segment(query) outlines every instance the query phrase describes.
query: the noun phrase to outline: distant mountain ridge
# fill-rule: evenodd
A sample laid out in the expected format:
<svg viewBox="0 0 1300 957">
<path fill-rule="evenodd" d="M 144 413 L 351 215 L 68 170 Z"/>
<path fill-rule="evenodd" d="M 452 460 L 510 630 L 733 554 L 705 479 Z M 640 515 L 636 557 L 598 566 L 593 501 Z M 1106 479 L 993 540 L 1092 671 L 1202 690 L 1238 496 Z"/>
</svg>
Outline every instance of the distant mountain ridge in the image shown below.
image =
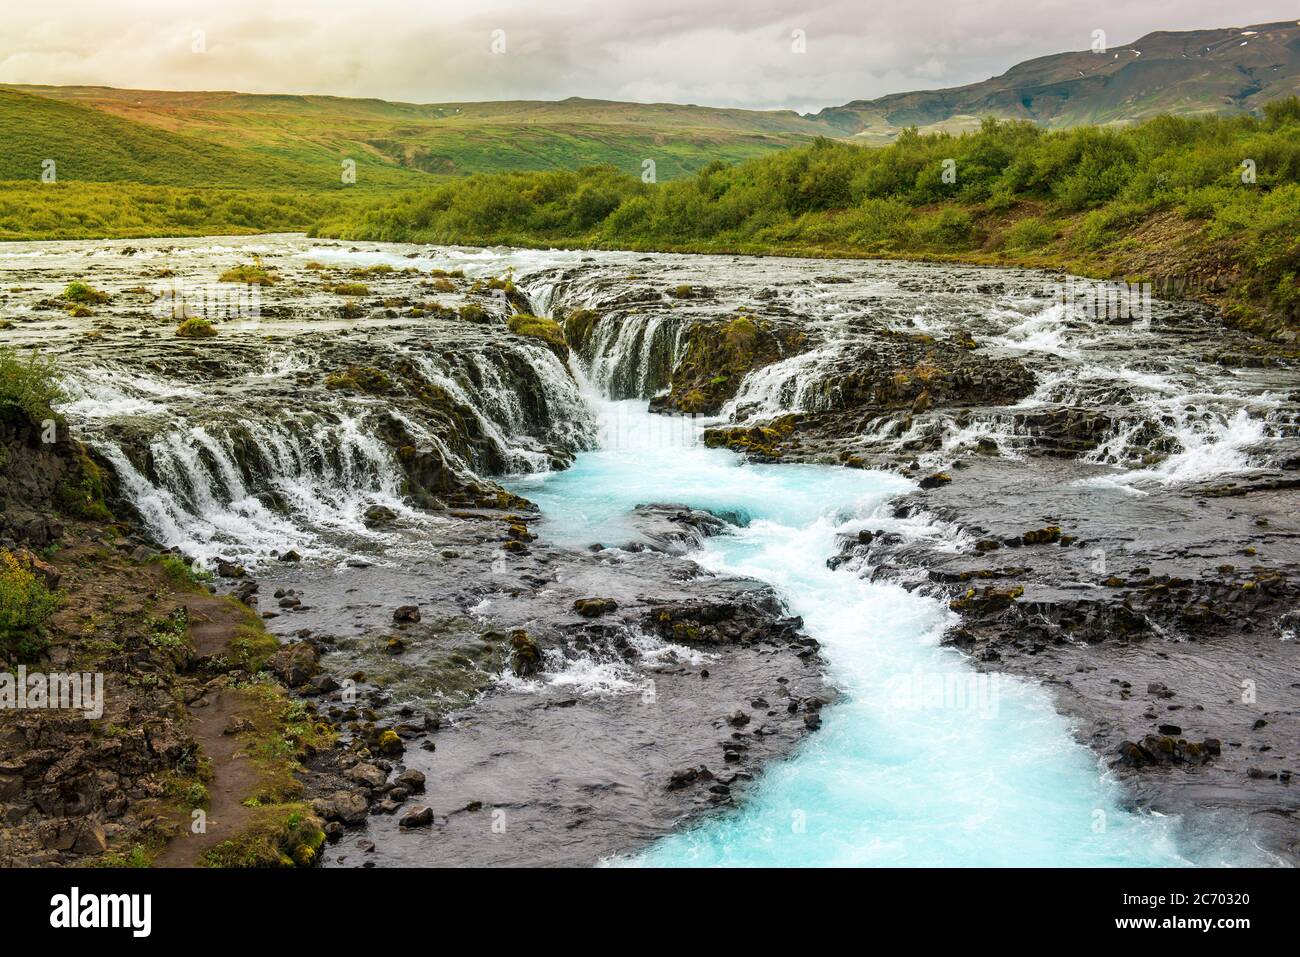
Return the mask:
<svg viewBox="0 0 1300 957">
<path fill-rule="evenodd" d="M 1019 63 L 997 77 L 961 87 L 894 94 L 823 110 L 808 117 L 834 126 L 842 135 L 872 140 L 889 140 L 907 126 L 955 131 L 974 127 L 982 116 L 1028 120 L 1050 127 L 1136 122 L 1160 113 L 1187 114 L 1259 112 L 1265 102 L 1300 93 L 1300 21 L 1282 21 L 1251 26 L 1174 32 L 1159 31 L 1102 52 L 1089 51 L 1054 54 Z"/>
</svg>

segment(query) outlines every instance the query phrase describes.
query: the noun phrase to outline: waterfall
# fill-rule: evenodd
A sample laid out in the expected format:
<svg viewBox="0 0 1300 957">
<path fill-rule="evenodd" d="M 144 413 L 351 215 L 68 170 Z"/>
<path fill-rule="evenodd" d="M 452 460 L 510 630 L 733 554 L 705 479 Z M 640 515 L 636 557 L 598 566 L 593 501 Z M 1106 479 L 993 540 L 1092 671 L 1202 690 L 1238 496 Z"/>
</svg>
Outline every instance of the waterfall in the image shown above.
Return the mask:
<svg viewBox="0 0 1300 957">
<path fill-rule="evenodd" d="M 163 546 L 175 547 L 206 566 L 224 557 L 255 565 L 292 549 L 304 557 L 339 558 L 346 554 L 340 535 L 383 540 L 365 526 L 364 511 L 375 504 L 408 513 L 401 496 L 401 472 L 391 450 L 375 437 L 373 426 L 363 417 L 345 414 L 329 416 L 308 413 L 295 415 L 281 423 L 253 420 L 233 425 L 180 425 L 141 445 L 103 435 L 92 438 L 92 445 L 115 469 L 125 495 Z"/>
<path fill-rule="evenodd" d="M 377 368 L 390 369 L 400 386 L 375 396 L 330 391 L 317 385 L 324 377 L 311 352 L 231 350 L 219 374 L 205 385 L 155 370 L 147 373 L 112 359 L 76 370 L 63 381 L 67 400 L 60 410 L 77 424 L 79 434 L 117 473 L 120 491 L 158 541 L 209 567 L 222 558 L 255 567 L 291 550 L 308 560 L 341 561 L 361 551 L 391 551 L 404 541 L 398 529 L 435 520 L 414 506 L 407 492 L 409 460 L 439 471 L 446 487 L 476 487 L 485 475 L 548 470 L 595 441 L 596 428 L 575 380 L 559 357 L 540 344 L 510 340 L 439 352 L 404 344 L 387 346 L 381 355 L 360 357 Z M 367 521 L 378 505 L 387 522 Z"/>
<path fill-rule="evenodd" d="M 671 374 L 681 355 L 684 335 L 690 323 L 662 313 L 632 314 L 615 313 L 601 318 L 593 328 L 584 352 L 589 362 L 588 374 L 593 384 L 606 395 L 614 399 L 647 398 L 668 387 Z"/>
</svg>

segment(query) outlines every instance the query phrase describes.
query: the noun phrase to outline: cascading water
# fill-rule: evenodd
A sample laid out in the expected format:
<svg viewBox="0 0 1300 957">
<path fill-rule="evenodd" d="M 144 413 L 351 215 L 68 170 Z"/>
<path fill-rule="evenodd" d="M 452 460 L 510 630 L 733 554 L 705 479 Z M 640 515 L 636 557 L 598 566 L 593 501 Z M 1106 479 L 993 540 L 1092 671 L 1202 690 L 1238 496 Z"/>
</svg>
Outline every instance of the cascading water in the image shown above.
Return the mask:
<svg viewBox="0 0 1300 957">
<path fill-rule="evenodd" d="M 664 388 L 681 352 L 681 341 L 688 324 L 663 315 L 645 314 L 622 316 L 606 316 L 599 320 L 592 331 L 587 350 L 591 358 L 587 376 L 605 392 L 616 398 L 632 398 L 652 394 Z"/>
<path fill-rule="evenodd" d="M 656 844 L 633 862 L 654 865 L 1163 865 L 1192 863 L 1174 844 L 1175 821 L 1123 811 L 1120 791 L 1099 769 L 1095 756 L 1071 740 L 1068 727 L 1040 687 L 1005 676 L 976 674 L 954 651 L 937 646 L 949 614 L 942 604 L 893 584 L 865 581 L 853 567 L 830 571 L 825 561 L 836 549 L 837 537 L 864 528 L 903 528 L 882 506 L 909 484 L 895 476 L 825 466 L 747 465 L 728 451 L 704 449 L 689 426 L 664 431 L 642 401 L 595 399 L 603 426 L 601 451 L 580 454 L 571 470 L 519 479 L 512 487 L 539 503 L 547 520 L 542 534 L 574 546 L 627 541 L 629 510 L 644 502 L 671 501 L 749 518 L 748 526 L 711 540 L 693 558 L 714 573 L 755 577 L 773 584 L 829 658 L 831 680 L 846 698 L 826 712 L 826 725 L 793 759 L 770 770 L 741 809 Z M 1219 861 L 1212 849 L 1197 861 Z"/>
<path fill-rule="evenodd" d="M 175 261 L 244 256 L 253 250 L 348 268 L 380 264 L 496 276 L 510 266 L 539 314 L 590 308 L 598 313 L 581 354 L 593 394 L 586 396 L 550 350 L 505 335 L 503 315 L 480 327 L 373 311 L 363 322 L 339 319 L 337 300 L 306 292 L 305 317 L 286 309 L 256 323 L 223 325 L 221 338 L 197 351 L 145 329 L 112 328 L 68 355 L 66 416 L 116 471 L 128 498 L 160 541 L 209 563 L 222 556 L 255 565 L 293 548 L 311 564 L 339 566 L 359 551 L 372 563 L 387 561 L 360 588 L 390 587 L 385 600 L 428 586 L 421 563 L 437 563 L 421 532 L 455 519 L 416 508 L 404 486 L 402 457 L 428 454 L 468 477 L 491 461 L 506 470 L 534 473 L 577 451 L 572 468 L 514 477 L 509 486 L 543 506 L 545 539 L 580 546 L 628 542 L 634 505 L 678 501 L 745 520 L 691 555 L 706 571 L 768 581 L 821 645 L 841 701 L 824 712 L 824 727 L 790 760 L 771 767 L 738 808 L 652 846 L 634 861 L 649 864 L 1103 864 L 1252 863 L 1249 847 L 1228 834 L 1216 845 L 1187 847 L 1174 820 L 1129 812 L 1093 756 L 1074 742 L 1046 692 L 1030 682 L 979 673 L 937 640 L 950 616 L 943 603 L 888 582 L 869 582 L 852 563 L 827 568 L 842 539 L 866 528 L 910 536 L 946 536 L 954 552 L 972 548 L 955 530 L 895 516 L 885 503 L 911 485 L 890 474 L 826 466 L 752 464 L 699 442 L 703 421 L 649 414 L 646 400 L 665 387 L 693 322 L 726 319 L 739 307 L 808 325 L 808 349 L 748 375 L 723 414 L 743 422 L 835 406 L 840 353 L 859 348 L 873 324 L 919 338 L 967 330 L 988 353 L 1035 357 L 1036 384 L 1024 402 L 954 414 L 917 408 L 865 423 L 852 439 L 907 451 L 931 443 L 917 458 L 937 464 L 988 438 L 1003 455 L 1022 454 L 1035 438 L 1029 417 L 1072 407 L 1101 410 L 1106 428 L 1086 466 L 1129 468 L 1118 478 L 1137 487 L 1247 470 L 1276 457 L 1296 433 L 1294 401 L 1273 393 L 1264 373 L 1224 372 L 1187 356 L 1170 357 L 1152 330 L 1067 322 L 1021 281 L 996 272 L 1007 292 L 983 292 L 990 273 L 871 263 L 846 264 L 829 284 L 824 264 L 683 257 L 509 251 L 318 247 L 298 239 L 180 246 Z M 417 401 L 324 388 L 326 376 L 355 366 L 385 368 L 399 359 L 414 369 Z M 642 686 L 633 667 L 549 661 L 560 686 L 598 695 L 634 694 Z M 465 599 L 465 628 L 478 607 L 476 568 L 441 590 Z M 670 292 L 684 281 L 710 290 L 713 298 L 676 302 Z M 396 523 L 374 529 L 365 514 L 376 504 L 396 514 Z M 81 263 L 58 270 L 40 294 L 55 295 Z M 632 641 L 647 661 L 678 650 Z M 39 323 L 22 323 L 16 335 L 39 341 Z M 124 273 L 114 289 L 123 297 L 140 279 Z M 136 257 L 115 255 L 106 269 Z"/>
<path fill-rule="evenodd" d="M 323 378 L 318 355 L 279 347 L 250 361 L 232 351 L 223 375 L 207 385 L 175 375 L 138 370 L 119 360 L 76 368 L 65 379 L 63 413 L 79 423 L 82 436 L 118 474 L 121 490 L 159 542 L 210 568 L 224 558 L 253 568 L 292 550 L 305 559 L 337 563 L 363 552 L 419 552 L 420 535 L 398 535 L 401 527 L 419 528 L 440 519 L 412 505 L 391 433 L 396 429 L 417 452 L 426 451 L 467 483 L 490 471 L 528 471 L 553 467 L 557 452 L 587 448 L 592 431 L 589 413 L 567 368 L 551 351 L 526 342 L 434 355 L 398 342 L 372 361 L 388 365 L 398 360 L 410 362 L 412 381 L 442 402 L 441 411 L 473 424 L 471 445 L 449 420 L 429 420 L 420 406 L 308 388 L 291 398 L 283 394 L 286 381 L 316 384 Z M 374 528 L 366 517 L 377 506 L 397 516 L 396 528 Z"/>
</svg>

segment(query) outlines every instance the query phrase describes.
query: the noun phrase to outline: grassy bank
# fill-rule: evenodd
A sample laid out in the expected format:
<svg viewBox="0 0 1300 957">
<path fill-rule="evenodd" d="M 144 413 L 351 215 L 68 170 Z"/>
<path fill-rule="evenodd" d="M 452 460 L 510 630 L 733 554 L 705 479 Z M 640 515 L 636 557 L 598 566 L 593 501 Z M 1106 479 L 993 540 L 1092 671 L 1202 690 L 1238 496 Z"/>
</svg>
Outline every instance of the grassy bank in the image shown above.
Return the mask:
<svg viewBox="0 0 1300 957">
<path fill-rule="evenodd" d="M 1264 117 L 1158 118 L 1135 127 L 1048 132 L 1030 124 L 986 120 L 978 132 L 960 136 L 905 134 L 888 148 L 866 149 L 827 140 L 731 166 L 715 162 L 690 178 L 653 186 L 608 167 L 472 177 L 403 195 L 383 204 L 324 216 L 314 233 L 347 239 L 808 255 L 930 258 L 1064 268 L 1087 275 L 1155 281 L 1217 300 L 1236 321 L 1265 332 L 1292 336 L 1300 324 L 1300 98 L 1272 103 Z"/>
<path fill-rule="evenodd" d="M 140 184 L 63 182 L 52 184 L 33 182 L 0 182 L 0 240 L 62 240 L 164 236 L 224 235 L 305 230 L 323 217 L 345 218 L 380 200 L 380 194 L 331 190 L 312 191 L 200 187 L 172 187 Z"/>
</svg>

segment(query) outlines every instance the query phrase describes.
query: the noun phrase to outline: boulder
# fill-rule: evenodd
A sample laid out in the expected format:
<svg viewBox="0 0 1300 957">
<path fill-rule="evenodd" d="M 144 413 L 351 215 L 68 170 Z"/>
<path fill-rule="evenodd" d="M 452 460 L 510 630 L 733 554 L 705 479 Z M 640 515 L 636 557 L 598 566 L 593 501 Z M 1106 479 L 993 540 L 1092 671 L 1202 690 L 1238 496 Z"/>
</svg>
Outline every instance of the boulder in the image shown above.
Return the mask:
<svg viewBox="0 0 1300 957">
<path fill-rule="evenodd" d="M 413 769 L 408 769 L 399 773 L 394 779 L 395 785 L 406 788 L 409 793 L 419 793 L 425 791 L 426 781 L 425 775 L 421 772 Z"/>
<path fill-rule="evenodd" d="M 399 826 L 403 828 L 412 828 L 432 825 L 433 813 L 429 806 L 420 805 L 411 809 L 399 819 Z"/>
<path fill-rule="evenodd" d="M 381 786 L 385 783 L 387 776 L 385 772 L 374 764 L 361 763 L 349 769 L 344 775 L 349 779 L 373 788 Z"/>
<path fill-rule="evenodd" d="M 306 642 L 297 642 L 283 647 L 270 657 L 268 665 L 272 672 L 289 686 L 295 688 L 304 685 L 319 672 L 319 655 L 315 647 Z"/>
<path fill-rule="evenodd" d="M 536 674 L 542 670 L 543 664 L 543 657 L 541 648 L 525 629 L 517 629 L 511 633 L 511 666 L 515 675 L 519 677 L 525 677 Z"/>
<path fill-rule="evenodd" d="M 599 617 L 616 611 L 618 607 L 617 603 L 614 599 L 604 598 L 586 598 L 574 600 L 574 610 L 583 617 L 592 618 Z"/>
</svg>

